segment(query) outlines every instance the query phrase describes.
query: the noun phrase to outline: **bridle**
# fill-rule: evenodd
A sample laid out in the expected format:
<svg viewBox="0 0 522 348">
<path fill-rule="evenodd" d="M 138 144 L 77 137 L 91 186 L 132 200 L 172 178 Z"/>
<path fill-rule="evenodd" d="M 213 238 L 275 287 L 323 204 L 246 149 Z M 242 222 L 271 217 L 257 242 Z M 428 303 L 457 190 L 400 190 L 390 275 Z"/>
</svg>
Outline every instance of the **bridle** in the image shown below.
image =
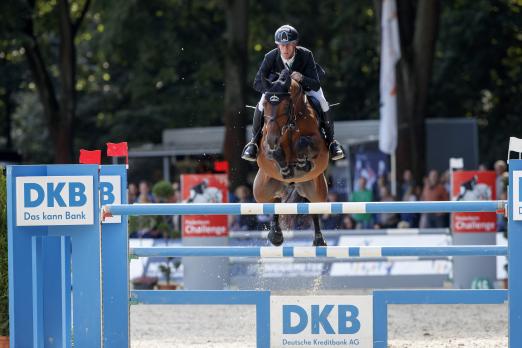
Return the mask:
<svg viewBox="0 0 522 348">
<path fill-rule="evenodd" d="M 299 115 L 295 112 L 296 108 L 290 92 L 265 92 L 265 100 L 269 102 L 272 106 L 271 111 L 271 115 L 264 115 L 265 119 L 267 117 L 269 122 L 275 122 L 277 117 L 277 105 L 280 104 L 281 100 L 287 97 L 290 99 L 285 113 L 287 116 L 287 120 L 285 124 L 281 127 L 281 137 L 289 130 L 300 132 L 296 125 L 298 116 L 302 115 L 302 112 L 299 112 Z M 298 83 L 299 89 L 296 95 L 295 99 L 298 100 L 300 99 L 303 93 L 303 88 L 300 83 Z"/>
</svg>

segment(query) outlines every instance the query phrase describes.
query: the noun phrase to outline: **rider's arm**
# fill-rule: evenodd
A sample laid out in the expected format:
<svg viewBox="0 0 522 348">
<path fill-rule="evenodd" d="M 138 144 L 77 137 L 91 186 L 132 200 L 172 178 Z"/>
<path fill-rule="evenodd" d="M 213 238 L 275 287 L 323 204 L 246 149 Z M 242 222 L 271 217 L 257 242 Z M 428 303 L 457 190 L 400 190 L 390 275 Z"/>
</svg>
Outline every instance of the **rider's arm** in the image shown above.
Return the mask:
<svg viewBox="0 0 522 348">
<path fill-rule="evenodd" d="M 302 72 L 303 78 L 301 83 L 306 89 L 310 89 L 316 91 L 320 89 L 320 83 L 318 75 L 315 61 L 312 53 L 307 54 L 306 60 L 307 60 L 304 68 Z"/>
<path fill-rule="evenodd" d="M 269 89 L 270 83 L 267 79 L 269 78 L 269 74 L 274 63 L 274 55 L 272 50 L 271 52 L 267 53 L 264 58 L 262 63 L 256 75 L 253 86 L 254 89 L 259 92 L 262 93 Z"/>
</svg>

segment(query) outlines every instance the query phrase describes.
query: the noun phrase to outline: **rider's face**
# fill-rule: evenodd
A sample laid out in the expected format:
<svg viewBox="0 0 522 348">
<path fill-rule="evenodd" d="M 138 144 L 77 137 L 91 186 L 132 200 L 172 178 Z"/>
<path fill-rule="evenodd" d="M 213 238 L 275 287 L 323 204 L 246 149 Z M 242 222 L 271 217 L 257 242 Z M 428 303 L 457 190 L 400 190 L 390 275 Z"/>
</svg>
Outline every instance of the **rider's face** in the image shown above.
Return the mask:
<svg viewBox="0 0 522 348">
<path fill-rule="evenodd" d="M 282 45 L 278 45 L 278 47 L 281 53 L 281 56 L 285 59 L 291 59 L 295 53 L 296 43 L 289 43 L 291 44 Z"/>
</svg>

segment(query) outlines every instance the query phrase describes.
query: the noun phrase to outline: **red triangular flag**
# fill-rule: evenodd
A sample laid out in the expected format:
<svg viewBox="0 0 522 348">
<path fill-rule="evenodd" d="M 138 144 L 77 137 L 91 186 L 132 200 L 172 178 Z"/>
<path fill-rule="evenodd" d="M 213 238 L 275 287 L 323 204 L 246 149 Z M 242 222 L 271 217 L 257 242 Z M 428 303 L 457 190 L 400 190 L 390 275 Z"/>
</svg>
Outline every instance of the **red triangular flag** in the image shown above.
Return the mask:
<svg viewBox="0 0 522 348">
<path fill-rule="evenodd" d="M 82 164 L 96 164 L 100 165 L 101 163 L 101 150 L 90 150 L 80 149 L 79 163 Z"/>
<path fill-rule="evenodd" d="M 110 143 L 107 143 L 107 156 L 116 157 L 125 157 L 126 159 L 126 165 L 128 170 L 128 146 L 127 142 L 113 143 L 108 142 Z"/>
</svg>

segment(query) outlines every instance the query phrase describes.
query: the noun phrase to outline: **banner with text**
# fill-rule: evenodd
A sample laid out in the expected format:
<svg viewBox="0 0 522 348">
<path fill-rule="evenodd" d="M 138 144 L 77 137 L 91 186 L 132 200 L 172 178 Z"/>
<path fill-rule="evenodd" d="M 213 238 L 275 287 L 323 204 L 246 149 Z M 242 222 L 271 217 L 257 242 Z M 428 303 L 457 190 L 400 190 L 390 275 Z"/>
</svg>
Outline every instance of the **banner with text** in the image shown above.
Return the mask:
<svg viewBox="0 0 522 348">
<path fill-rule="evenodd" d="M 214 203 L 219 204 L 228 202 L 228 180 L 226 174 L 193 174 L 189 175 L 181 175 L 182 196 L 184 203 Z M 182 227 L 183 237 L 228 237 L 228 215 L 188 215 L 182 217 Z"/>
<path fill-rule="evenodd" d="M 271 296 L 270 314 L 271 318 L 271 347 L 349 347 L 368 348 L 373 347 L 373 303 L 372 296 Z"/>
<path fill-rule="evenodd" d="M 496 197 L 496 187 L 495 183 L 496 175 L 494 171 L 457 171 L 452 174 L 452 200 L 468 201 L 491 200 Z M 492 212 L 483 213 L 463 212 L 452 214 L 452 231 L 457 233 L 476 232 L 496 232 L 496 214 Z"/>
<path fill-rule="evenodd" d="M 92 225 L 94 222 L 93 176 L 25 176 L 27 177 L 16 177 L 16 226 L 42 226 L 65 225 Z"/>
</svg>

